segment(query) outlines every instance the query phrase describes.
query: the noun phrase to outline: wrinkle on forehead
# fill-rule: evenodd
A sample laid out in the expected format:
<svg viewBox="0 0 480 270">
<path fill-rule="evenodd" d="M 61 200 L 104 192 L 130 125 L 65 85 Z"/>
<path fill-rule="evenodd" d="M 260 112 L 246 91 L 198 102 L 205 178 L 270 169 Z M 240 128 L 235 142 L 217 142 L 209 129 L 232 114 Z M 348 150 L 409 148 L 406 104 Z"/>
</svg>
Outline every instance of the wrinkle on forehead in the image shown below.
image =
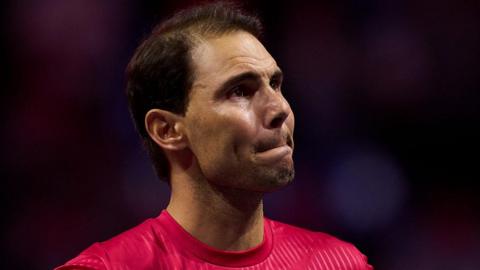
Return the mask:
<svg viewBox="0 0 480 270">
<path fill-rule="evenodd" d="M 264 60 L 266 61 L 256 62 L 252 63 L 246 59 L 238 60 L 240 59 L 231 60 L 237 62 L 226 68 L 226 74 L 230 74 L 239 73 L 243 71 L 254 71 L 258 73 L 262 77 L 269 78 L 279 69 L 275 61 L 270 57 Z"/>
<path fill-rule="evenodd" d="M 238 66 L 251 66 L 255 68 L 255 69 L 264 70 L 271 69 L 275 67 L 276 67 L 276 61 L 269 55 L 266 56 L 262 58 L 255 58 L 248 56 L 233 56 L 226 60 L 226 66 L 230 65 L 229 69 L 234 68 Z"/>
<path fill-rule="evenodd" d="M 278 70 L 276 62 L 260 42 L 254 36 L 245 32 L 239 31 L 224 35 L 215 38 L 205 39 L 196 46 L 192 52 L 192 57 L 195 76 L 194 87 L 206 87 L 205 83 L 209 84 L 214 81 L 245 71 L 252 71 L 257 72 L 263 77 L 268 77 Z"/>
</svg>

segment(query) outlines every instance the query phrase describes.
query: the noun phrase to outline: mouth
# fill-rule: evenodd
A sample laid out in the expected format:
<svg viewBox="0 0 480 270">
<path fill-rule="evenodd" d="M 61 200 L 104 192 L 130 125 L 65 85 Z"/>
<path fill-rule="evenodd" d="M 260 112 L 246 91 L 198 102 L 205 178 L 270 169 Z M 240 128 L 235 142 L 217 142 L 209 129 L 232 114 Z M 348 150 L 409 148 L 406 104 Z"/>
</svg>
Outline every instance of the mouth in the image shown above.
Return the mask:
<svg viewBox="0 0 480 270">
<path fill-rule="evenodd" d="M 286 142 L 287 146 L 289 146 L 292 150 L 293 148 L 293 140 L 292 136 L 288 135 L 287 134 Z"/>
<path fill-rule="evenodd" d="M 293 150 L 293 141 L 292 137 L 288 133 L 280 138 L 274 138 L 262 141 L 255 147 L 255 152 L 259 153 L 264 152 L 278 148 L 287 147 L 291 150 Z"/>
<path fill-rule="evenodd" d="M 257 150 L 255 154 L 255 159 L 258 163 L 267 165 L 282 164 L 292 164 L 293 144 L 293 140 L 289 139 L 284 139 L 279 141 L 271 141 L 267 144 L 262 144 Z"/>
</svg>

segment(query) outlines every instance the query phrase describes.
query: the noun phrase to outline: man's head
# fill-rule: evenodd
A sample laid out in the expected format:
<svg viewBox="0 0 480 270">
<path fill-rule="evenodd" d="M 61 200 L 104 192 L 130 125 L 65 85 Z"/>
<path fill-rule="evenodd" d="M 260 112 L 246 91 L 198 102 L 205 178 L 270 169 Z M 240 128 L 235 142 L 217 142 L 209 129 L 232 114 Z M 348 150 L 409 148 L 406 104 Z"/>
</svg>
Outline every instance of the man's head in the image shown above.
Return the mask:
<svg viewBox="0 0 480 270">
<path fill-rule="evenodd" d="M 261 28 L 259 21 L 254 17 L 245 15 L 236 9 L 222 4 L 214 4 L 181 12 L 155 29 L 152 34 L 137 50 L 128 67 L 128 83 L 127 90 L 131 111 L 137 127 L 144 139 L 160 176 L 168 177 L 169 168 L 165 153 L 170 156 L 181 151 L 190 153 L 199 171 L 210 181 L 240 188 L 246 188 L 264 191 L 289 182 L 293 178 L 292 141 L 294 121 L 292 111 L 280 91 L 282 74 L 274 60 L 258 40 Z"/>
</svg>

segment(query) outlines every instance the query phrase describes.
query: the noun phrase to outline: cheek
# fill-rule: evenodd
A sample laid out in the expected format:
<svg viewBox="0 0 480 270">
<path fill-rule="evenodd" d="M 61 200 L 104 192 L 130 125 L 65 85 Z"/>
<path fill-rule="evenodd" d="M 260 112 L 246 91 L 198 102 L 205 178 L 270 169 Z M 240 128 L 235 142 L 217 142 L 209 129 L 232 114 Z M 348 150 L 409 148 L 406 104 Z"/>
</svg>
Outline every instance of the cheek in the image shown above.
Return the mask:
<svg viewBox="0 0 480 270">
<path fill-rule="evenodd" d="M 254 115 L 243 111 L 231 111 L 227 112 L 210 112 L 209 117 L 197 117 L 191 121 L 191 127 L 189 134 L 190 141 L 193 152 L 197 155 L 208 155 L 211 159 L 214 156 L 223 156 L 233 154 L 243 150 L 246 146 L 251 145 L 257 131 L 257 126 Z"/>
<path fill-rule="evenodd" d="M 254 119 L 249 114 L 231 112 L 227 114 L 215 114 L 207 118 L 198 117 L 190 130 L 190 147 L 194 155 L 203 174 L 208 178 L 213 181 L 232 177 L 228 176 L 233 172 L 237 172 L 250 157 L 256 132 Z"/>
<path fill-rule="evenodd" d="M 256 119 L 254 112 L 241 110 L 239 111 L 232 111 L 223 115 L 223 127 L 226 132 L 228 132 L 232 139 L 231 143 L 233 147 L 239 148 L 241 147 L 250 146 L 253 142 L 255 138 L 258 131 L 258 123 Z"/>
</svg>

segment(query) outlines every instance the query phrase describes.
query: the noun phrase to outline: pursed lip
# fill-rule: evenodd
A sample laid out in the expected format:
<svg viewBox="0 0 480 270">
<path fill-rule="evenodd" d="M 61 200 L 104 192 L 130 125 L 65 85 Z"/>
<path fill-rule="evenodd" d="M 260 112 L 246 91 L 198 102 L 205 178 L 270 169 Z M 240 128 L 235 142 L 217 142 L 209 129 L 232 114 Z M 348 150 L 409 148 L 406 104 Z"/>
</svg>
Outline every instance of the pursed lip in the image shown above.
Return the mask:
<svg viewBox="0 0 480 270">
<path fill-rule="evenodd" d="M 285 143 L 283 144 L 278 144 L 278 145 L 265 150 L 260 152 L 255 153 L 255 159 L 259 164 L 270 165 L 276 164 L 280 164 L 279 162 L 283 161 L 288 162 L 287 160 L 292 160 L 293 149 Z"/>
<path fill-rule="evenodd" d="M 259 152 L 263 152 L 271 150 L 277 148 L 287 146 L 293 150 L 293 141 L 292 137 L 288 134 L 286 134 L 286 135 L 279 138 L 273 138 L 266 140 L 261 141 L 254 150 L 258 153 Z"/>
</svg>

